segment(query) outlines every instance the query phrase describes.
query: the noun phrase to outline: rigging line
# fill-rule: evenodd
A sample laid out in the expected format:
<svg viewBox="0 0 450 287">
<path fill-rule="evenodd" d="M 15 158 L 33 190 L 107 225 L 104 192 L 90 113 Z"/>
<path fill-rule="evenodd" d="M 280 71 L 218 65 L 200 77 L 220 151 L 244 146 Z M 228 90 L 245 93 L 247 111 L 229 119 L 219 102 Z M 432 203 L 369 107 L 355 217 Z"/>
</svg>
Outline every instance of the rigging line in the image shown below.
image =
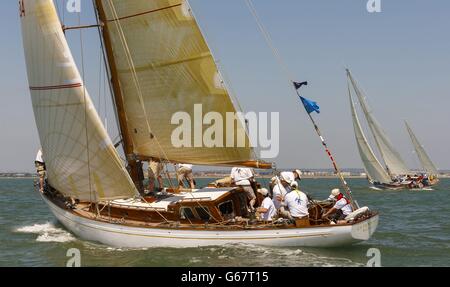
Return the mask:
<svg viewBox="0 0 450 287">
<path fill-rule="evenodd" d="M 139 81 L 137 75 L 134 63 L 128 46 L 126 40 L 123 30 L 122 25 L 120 20 L 115 22 L 116 27 L 119 32 L 121 43 L 124 49 L 127 59 L 129 65 L 132 71 L 133 78 L 138 94 L 141 106 L 143 110 L 146 121 L 147 126 L 149 133 L 151 133 L 151 129 L 144 103 L 143 96 Z M 167 162 L 171 163 L 167 155 L 156 137 L 154 137 L 159 148 L 161 152 L 167 161 Z M 114 5 L 111 0 L 108 1 L 112 13 L 114 14 L 113 16 L 118 19 L 118 15 Z M 208 214 L 213 219 L 220 224 L 220 222 L 207 210 L 205 210 Z M 190 193 L 188 194 L 194 199 L 196 198 Z M 204 209 L 199 202 L 196 203 Z"/>
<path fill-rule="evenodd" d="M 58 16 L 58 18 L 61 18 L 61 13 L 60 8 L 58 2 L 58 0 L 54 1 L 55 3 L 56 9 Z"/>
<path fill-rule="evenodd" d="M 141 197 L 141 201 L 142 199 L 145 203 L 149 204 L 151 210 L 155 211 L 156 213 L 166 221 L 166 223 L 170 223 L 169 224 L 173 221 L 169 221 L 161 212 L 159 212 L 157 208 L 150 205 L 152 203 L 148 203 L 144 197 L 142 195 Z"/>
<path fill-rule="evenodd" d="M 272 38 L 260 19 L 257 13 L 253 3 L 252 0 L 245 0 L 246 3 L 251 13 L 255 19 L 256 22 L 259 29 L 263 35 L 268 45 L 275 57 L 279 65 L 282 69 L 288 79 L 290 84 L 292 83 L 294 78 L 292 73 L 288 67 L 286 63 L 281 56 L 280 52 L 274 44 Z"/>
<path fill-rule="evenodd" d="M 114 22 L 115 24 L 120 36 L 120 40 L 125 52 L 127 61 L 129 66 L 132 71 L 133 81 L 138 93 L 138 98 L 145 117 L 147 128 L 150 136 L 152 133 L 152 129 L 151 129 L 146 110 L 142 92 L 133 59 L 132 58 L 131 53 L 124 34 L 122 25 L 120 20 Z M 157 137 L 153 136 L 158 146 L 160 151 L 165 159 L 170 162 L 168 157 L 161 145 Z M 114 4 L 111 0 L 107 0 L 110 7 L 111 13 L 112 11 L 114 17 L 118 19 L 118 15 Z"/>
<path fill-rule="evenodd" d="M 221 79 L 221 85 L 226 91 L 233 105 L 237 112 L 244 114 L 244 110 L 238 97 L 237 97 L 231 81 L 226 71 L 225 67 L 221 63 L 220 59 L 213 54 L 213 50 L 218 50 L 216 49 L 211 49 L 212 46 L 215 46 L 213 41 L 206 41 L 206 29 L 202 28 L 197 20 L 196 14 L 194 12 L 191 5 L 188 0 L 185 1 L 191 14 L 201 34 L 205 40 L 206 44 L 208 47 L 211 56 L 216 66 L 218 74 Z M 250 142 L 249 130 L 248 130 L 245 119 L 242 123 L 244 129 L 249 140 L 249 145 L 254 144 L 259 144 Z M 253 159 L 258 159 L 255 149 L 252 149 Z M 208 37 L 211 38 L 211 36 Z"/>
<path fill-rule="evenodd" d="M 134 63 L 128 46 L 126 40 L 125 35 L 123 31 L 122 25 L 120 20 L 114 22 L 119 33 L 122 46 L 124 49 L 129 67 L 132 71 L 133 80 L 138 93 L 138 97 L 146 120 L 147 128 L 149 133 L 152 134 L 151 129 L 146 110 L 143 98 L 143 96 L 139 81 L 137 75 Z M 161 145 L 156 135 L 154 138 L 159 148 L 160 156 L 162 152 L 163 157 L 159 157 L 164 159 L 169 163 L 171 163 L 167 155 Z M 110 0 L 108 2 L 112 13 L 115 18 L 119 18 L 113 2 Z M 170 184 L 172 182 L 169 180 Z"/>
<path fill-rule="evenodd" d="M 102 71 L 103 69 L 103 63 L 101 51 L 99 51 L 99 69 L 98 88 L 98 109 L 101 119 L 101 111 L 102 97 L 102 93 L 103 75 Z"/>
<path fill-rule="evenodd" d="M 62 3 L 61 4 L 62 8 L 61 6 L 62 10 L 62 15 L 63 25 L 65 22 L 65 15 L 64 2 L 66 1 L 62 0 L 61 1 Z"/>
<path fill-rule="evenodd" d="M 101 32 L 102 26 L 100 23 L 98 13 L 96 7 L 95 0 L 92 0 L 93 10 L 95 11 L 96 17 L 96 21 L 98 25 L 98 31 L 101 51 L 103 56 L 103 62 L 105 69 L 105 75 L 104 79 L 105 83 L 104 88 L 105 102 L 105 106 L 107 106 L 107 101 L 106 97 L 107 89 L 109 92 L 110 98 L 112 103 L 115 103 L 115 101 L 113 93 L 112 82 L 107 79 L 111 79 L 110 69 L 109 71 L 108 66 L 107 56 L 105 53 L 104 44 L 102 34 L 102 30 Z M 116 127 L 120 126 L 119 125 L 119 120 L 116 105 L 113 104 L 113 109 Z M 118 132 L 117 138 L 118 136 L 123 144 L 123 139 L 121 134 L 122 133 Z M 108 83 L 106 86 L 106 82 Z M 107 88 L 108 85 L 108 89 Z"/>
<path fill-rule="evenodd" d="M 83 37 L 82 30 L 80 30 L 80 45 L 81 59 L 82 73 L 83 89 L 84 107 L 85 111 L 84 112 L 85 128 L 86 146 L 88 169 L 88 178 L 89 186 L 90 198 L 90 202 L 92 202 L 92 193 L 91 170 L 90 159 L 89 138 L 88 130 L 87 117 L 87 111 L 88 107 L 87 106 L 86 87 L 84 83 L 85 83 L 85 77 L 84 56 L 84 52 Z M 78 14 L 78 19 L 79 25 L 81 22 L 81 17 L 79 13 Z M 95 196 L 97 202 L 97 196 Z"/>
<path fill-rule="evenodd" d="M 284 72 L 291 84 L 294 82 L 293 79 L 294 78 L 287 65 L 284 61 L 279 51 L 273 43 L 272 39 L 270 35 L 262 23 L 259 17 L 253 4 L 252 0 L 245 0 L 246 3 L 255 20 L 267 43 L 271 49 L 280 66 Z M 350 197 L 350 200 L 353 202 L 351 195 L 351 191 L 346 182 L 345 178 L 340 174 L 340 170 L 331 155 L 322 137 L 320 132 L 311 115 L 309 113 L 309 116 L 314 125 L 317 132 L 322 140 L 323 144 L 326 148 L 326 150 L 330 157 L 342 183 L 347 192 Z M 296 91 L 299 97 L 300 95 L 298 91 Z M 356 202 L 354 206 L 357 206 Z"/>
</svg>

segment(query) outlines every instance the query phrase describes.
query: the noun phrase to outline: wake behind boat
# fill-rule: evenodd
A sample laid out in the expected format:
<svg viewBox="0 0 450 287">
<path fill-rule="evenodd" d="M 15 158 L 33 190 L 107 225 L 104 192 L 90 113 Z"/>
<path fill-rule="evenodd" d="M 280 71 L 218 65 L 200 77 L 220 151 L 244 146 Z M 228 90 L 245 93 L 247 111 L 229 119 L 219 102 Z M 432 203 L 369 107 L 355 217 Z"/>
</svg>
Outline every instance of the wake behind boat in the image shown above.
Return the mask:
<svg viewBox="0 0 450 287">
<path fill-rule="evenodd" d="M 372 186 L 377 190 L 401 190 L 405 189 L 418 190 L 424 190 L 439 183 L 438 174 L 437 169 L 414 134 L 408 123 L 405 123 L 415 149 L 423 168 L 422 172 L 412 172 L 406 165 L 400 154 L 395 148 L 375 118 L 368 104 L 365 96 L 357 84 L 349 70 L 347 68 L 348 86 L 348 92 L 350 103 L 355 135 L 358 148 L 368 179 Z M 386 167 L 384 168 L 376 156 L 365 135 L 358 117 L 355 104 L 353 99 L 351 86 L 357 96 L 364 115 L 368 123 L 368 125 Z"/>
<path fill-rule="evenodd" d="M 378 223 L 378 213 L 365 208 L 361 208 L 349 197 L 355 211 L 336 224 L 323 216 L 334 206 L 330 201 L 310 201 L 307 217 L 269 221 L 258 220 L 248 211 L 246 192 L 241 186 L 213 186 L 197 189 L 169 188 L 151 197 L 145 195 L 143 186 L 142 161 L 152 161 L 164 164 L 185 163 L 209 166 L 233 166 L 272 169 L 272 164 L 260 161 L 249 146 L 235 148 L 213 147 L 175 147 L 171 141 L 171 116 L 181 110 L 192 116 L 196 104 L 201 103 L 205 112 L 213 112 L 223 115 L 236 110 L 206 42 L 187 2 L 171 0 L 98 0 L 94 1 L 113 94 L 121 140 L 126 159 L 122 161 L 97 112 L 74 61 L 55 7 L 52 0 L 21 0 L 21 22 L 31 96 L 45 162 L 47 184 L 39 189 L 42 198 L 59 221 L 69 230 L 81 238 L 117 247 L 185 247 L 243 243 L 277 246 L 313 246 L 322 247 L 346 245 L 368 240 L 376 230 Z M 237 121 L 238 130 L 246 129 Z M 245 133 L 245 142 L 250 141 Z"/>
</svg>

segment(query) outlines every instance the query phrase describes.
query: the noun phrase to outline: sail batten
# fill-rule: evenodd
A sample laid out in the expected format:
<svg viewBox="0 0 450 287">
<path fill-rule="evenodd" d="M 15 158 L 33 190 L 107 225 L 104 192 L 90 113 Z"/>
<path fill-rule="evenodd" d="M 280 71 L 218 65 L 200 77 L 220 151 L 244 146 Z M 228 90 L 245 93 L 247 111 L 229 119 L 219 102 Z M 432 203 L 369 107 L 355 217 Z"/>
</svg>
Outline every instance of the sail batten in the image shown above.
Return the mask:
<svg viewBox="0 0 450 287">
<path fill-rule="evenodd" d="M 433 175 L 435 176 L 439 174 L 437 169 L 436 167 L 426 152 L 424 148 L 420 143 L 418 139 L 415 135 L 413 131 L 407 122 L 405 120 L 405 123 L 407 130 L 409 134 L 414 147 L 417 155 L 421 163 L 422 167 L 429 175 Z"/>
<path fill-rule="evenodd" d="M 205 165 L 218 165 L 236 162 L 254 161 L 253 150 L 242 121 L 235 122 L 235 142 L 238 134 L 245 134 L 244 145 L 236 145 L 228 148 L 225 121 L 228 113 L 236 114 L 236 109 L 224 84 L 215 61 L 187 2 L 178 0 L 97 0 L 97 9 L 103 12 L 104 31 L 109 34 L 104 38 L 111 47 L 108 56 L 115 66 L 122 96 L 129 134 L 133 143 L 133 152 L 136 156 L 161 159 L 172 162 L 182 162 Z M 219 144 L 212 146 L 203 144 L 199 146 L 196 142 L 199 133 L 202 137 L 211 125 L 204 124 L 203 116 L 209 113 L 219 114 L 224 121 L 221 135 L 217 135 Z M 191 133 L 183 136 L 192 137 L 181 146 L 174 144 L 173 132 L 177 127 L 173 116 L 180 113 L 189 114 Z M 196 114 L 196 105 L 201 105 L 201 115 Z"/>
<path fill-rule="evenodd" d="M 51 186 L 66 196 L 92 202 L 132 197 L 136 195 L 136 190 L 111 141 L 87 92 L 64 35 L 54 4 L 52 0 L 23 0 L 23 6 L 27 11 L 22 17 L 22 32 L 32 103 L 46 167 L 48 181 Z"/>
<path fill-rule="evenodd" d="M 402 175 L 411 174 L 411 172 L 406 165 L 404 161 L 396 150 L 376 119 L 375 118 L 368 104 L 364 95 L 358 86 L 356 82 L 349 71 L 347 69 L 347 74 L 357 96 L 360 104 L 378 148 L 384 161 L 386 165 L 387 171 L 390 176 L 395 176 Z"/>
<path fill-rule="evenodd" d="M 351 108 L 353 122 L 355 135 L 358 148 L 361 158 L 367 174 L 369 178 L 373 181 L 380 183 L 390 183 L 391 179 L 380 163 L 376 157 L 365 136 L 359 120 L 354 102 L 351 94 L 350 85 L 348 88 L 349 97 Z"/>
</svg>

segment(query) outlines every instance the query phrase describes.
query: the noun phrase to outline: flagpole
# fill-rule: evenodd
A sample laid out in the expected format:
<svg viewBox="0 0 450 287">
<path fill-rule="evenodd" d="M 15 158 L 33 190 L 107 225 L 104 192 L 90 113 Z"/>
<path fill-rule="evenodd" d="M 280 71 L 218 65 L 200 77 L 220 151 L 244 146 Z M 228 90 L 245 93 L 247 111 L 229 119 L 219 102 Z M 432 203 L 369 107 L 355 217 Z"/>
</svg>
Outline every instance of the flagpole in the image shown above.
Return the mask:
<svg viewBox="0 0 450 287">
<path fill-rule="evenodd" d="M 341 171 L 336 162 L 329 148 L 328 147 L 326 142 L 320 130 L 311 114 L 307 110 L 307 113 L 310 119 L 313 124 L 316 131 L 319 136 L 328 156 L 332 162 L 334 169 L 344 188 L 348 198 L 351 203 L 354 210 L 360 209 L 359 208 L 358 203 L 354 200 L 352 196 L 352 192 L 341 172 Z M 297 88 L 296 91 L 297 95 L 298 95 L 300 99 L 301 97 L 299 92 Z M 306 107 L 305 105 L 305 109 L 306 111 Z"/>
</svg>

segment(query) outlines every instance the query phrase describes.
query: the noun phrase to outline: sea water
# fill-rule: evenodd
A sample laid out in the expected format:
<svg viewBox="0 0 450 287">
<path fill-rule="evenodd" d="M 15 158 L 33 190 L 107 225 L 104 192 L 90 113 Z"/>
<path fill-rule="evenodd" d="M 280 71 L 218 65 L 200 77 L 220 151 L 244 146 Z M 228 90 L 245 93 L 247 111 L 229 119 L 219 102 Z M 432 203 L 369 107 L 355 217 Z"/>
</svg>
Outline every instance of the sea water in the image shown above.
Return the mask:
<svg viewBox="0 0 450 287">
<path fill-rule="evenodd" d="M 96 243 L 78 239 L 57 222 L 35 190 L 32 179 L 0 179 L 0 266 L 65 266 L 68 260 L 67 251 L 73 248 L 80 250 L 81 266 L 240 266 L 244 267 L 259 266 L 366 266 L 372 255 L 368 254 L 368 249 L 375 248 L 380 252 L 381 266 L 450 266 L 450 179 L 445 179 L 432 191 L 381 191 L 371 190 L 364 179 L 352 179 L 348 181 L 359 204 L 380 212 L 380 221 L 378 229 L 370 241 L 351 246 L 336 248 L 288 248 L 266 247 L 249 244 L 243 244 L 194 248 L 165 248 L 131 249 L 114 248 Z M 331 189 L 339 186 L 339 181 L 332 179 L 303 179 L 300 188 L 318 200 L 327 198 Z M 197 179 L 198 185 L 205 185 L 214 179 Z"/>
</svg>

